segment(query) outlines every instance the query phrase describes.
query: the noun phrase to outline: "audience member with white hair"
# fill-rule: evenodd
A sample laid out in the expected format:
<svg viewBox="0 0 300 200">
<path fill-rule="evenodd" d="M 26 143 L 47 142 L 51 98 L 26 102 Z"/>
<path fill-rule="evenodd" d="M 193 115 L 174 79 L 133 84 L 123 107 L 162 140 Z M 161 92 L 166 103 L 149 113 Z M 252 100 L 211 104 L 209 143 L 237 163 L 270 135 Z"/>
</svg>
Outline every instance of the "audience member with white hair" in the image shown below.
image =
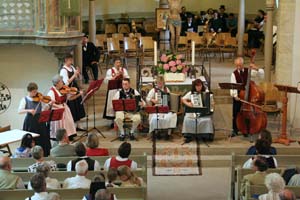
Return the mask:
<svg viewBox="0 0 300 200">
<path fill-rule="evenodd" d="M 36 161 L 37 162 L 28 167 L 28 172 L 36 172 L 36 170 L 38 166 L 43 164 L 46 163 L 50 166 L 50 171 L 55 171 L 56 169 L 56 164 L 53 160 L 47 161 L 44 160 L 44 152 L 42 147 L 37 145 L 33 147 L 31 151 L 32 155 L 32 156 Z"/>
<path fill-rule="evenodd" d="M 263 194 L 259 196 L 259 200 L 280 200 L 279 194 L 283 191 L 285 186 L 285 182 L 283 178 L 277 173 L 271 173 L 267 175 L 265 179 L 265 184 L 268 189 L 268 193 L 267 194 Z"/>
<path fill-rule="evenodd" d="M 21 178 L 18 176 L 11 173 L 12 166 L 10 158 L 5 156 L 0 156 L 0 190 L 5 189 L 24 189 L 25 187 L 23 182 Z"/>
<path fill-rule="evenodd" d="M 63 186 L 63 188 L 73 189 L 80 188 L 86 188 L 86 189 L 90 188 L 91 180 L 87 178 L 86 177 L 86 176 L 88 172 L 88 165 L 86 161 L 84 160 L 80 160 L 82 161 L 78 161 L 75 166 L 75 170 L 77 175 L 74 177 L 68 178 L 64 181 Z"/>
<path fill-rule="evenodd" d="M 51 178 L 49 177 L 50 167 L 47 163 L 45 163 L 43 164 L 38 166 L 36 170 L 37 173 L 40 173 L 44 175 L 45 176 L 46 184 L 46 188 L 49 189 L 57 189 L 61 188 L 61 186 L 57 179 Z M 32 185 L 31 187 L 30 181 L 28 185 L 28 190 L 32 190 Z"/>
<path fill-rule="evenodd" d="M 46 200 L 48 196 L 48 192 L 46 192 L 46 182 L 45 178 L 43 174 L 38 173 L 38 174 L 33 175 L 30 180 L 31 185 L 34 191 L 34 195 L 30 197 L 25 199 L 26 200 Z"/>
</svg>

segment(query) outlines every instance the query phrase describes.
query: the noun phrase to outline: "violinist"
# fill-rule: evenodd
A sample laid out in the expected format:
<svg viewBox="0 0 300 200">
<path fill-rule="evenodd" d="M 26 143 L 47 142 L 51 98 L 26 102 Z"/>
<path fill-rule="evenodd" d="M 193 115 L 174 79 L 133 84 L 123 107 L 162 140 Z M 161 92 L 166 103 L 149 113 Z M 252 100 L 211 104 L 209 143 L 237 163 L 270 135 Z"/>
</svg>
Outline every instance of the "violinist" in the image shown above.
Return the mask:
<svg viewBox="0 0 300 200">
<path fill-rule="evenodd" d="M 114 61 L 114 65 L 112 68 L 107 70 L 105 80 L 104 78 L 104 82 L 107 84 L 111 80 L 120 80 L 120 82 L 121 82 L 123 78 L 130 78 L 128 74 L 128 73 L 127 69 L 122 67 L 122 63 L 120 58 L 115 58 Z M 108 88 L 106 97 L 106 101 L 104 110 L 103 114 L 103 118 L 110 119 L 114 119 L 115 117 L 115 113 L 111 104 L 113 96 L 116 94 L 119 88 L 113 86 L 112 88 L 110 84 L 108 84 Z M 113 128 L 113 123 L 112 121 L 111 128 Z"/>
<path fill-rule="evenodd" d="M 50 125 L 51 126 L 50 131 L 50 138 L 56 138 L 56 132 L 59 128 L 63 128 L 66 129 L 68 135 L 71 140 L 75 135 L 76 137 L 76 130 L 72 114 L 66 102 L 77 98 L 76 95 L 68 94 L 64 94 L 63 91 L 65 91 L 64 86 L 63 78 L 59 75 L 55 75 L 52 79 L 52 81 L 53 85 L 48 93 L 48 97 L 49 95 L 54 103 L 52 105 L 52 109 L 55 109 L 64 108 L 64 111 L 62 119 L 58 121 L 52 121 Z"/>
<path fill-rule="evenodd" d="M 166 113 L 159 113 L 159 119 L 158 126 L 157 126 L 157 115 L 155 114 L 149 114 L 149 126 L 150 124 L 149 130 L 149 134 L 157 128 L 162 129 L 168 129 L 168 133 L 166 134 L 165 139 L 168 140 L 171 134 L 172 130 L 172 128 L 176 128 L 177 120 L 177 114 L 175 113 L 170 112 Z M 151 105 L 157 106 L 162 105 L 163 98 L 163 94 L 168 95 L 169 97 L 170 92 L 169 87 L 168 89 L 165 85 L 164 77 L 162 76 L 158 76 L 156 80 L 156 87 L 151 89 L 148 94 L 146 98 L 147 103 Z M 156 136 L 159 137 L 159 135 Z"/>
<path fill-rule="evenodd" d="M 125 138 L 125 134 L 123 126 L 124 122 L 124 119 L 127 118 L 132 120 L 132 127 L 130 133 L 130 140 L 134 140 L 135 139 L 134 132 L 140 123 L 141 122 L 141 118 L 140 113 L 136 112 L 117 111 L 116 114 L 115 122 L 118 127 L 118 129 L 120 133 L 119 137 L 120 141 L 124 141 Z M 113 100 L 116 99 L 132 99 L 140 95 L 138 91 L 130 87 L 130 79 L 126 78 L 125 77 L 122 81 L 122 89 L 117 92 L 113 98 Z M 138 102 L 139 106 L 145 106 L 145 102 L 141 99 L 141 100 L 142 101 Z"/>
<path fill-rule="evenodd" d="M 26 114 L 23 125 L 23 130 L 39 134 L 40 136 L 35 138 L 35 141 L 36 145 L 40 145 L 43 148 L 44 152 L 44 156 L 48 156 L 50 153 L 51 146 L 50 139 L 47 127 L 46 128 L 46 123 L 39 123 L 40 111 L 49 109 L 49 105 L 48 104 L 43 102 L 42 100 L 44 99 L 41 93 L 38 93 L 38 86 L 36 83 L 32 82 L 30 83 L 29 83 L 27 87 L 28 95 L 22 99 L 19 105 L 18 112 L 20 114 Z M 51 104 L 51 101 L 47 102 Z"/>
<path fill-rule="evenodd" d="M 244 85 L 246 85 L 248 76 L 249 69 L 244 67 L 244 59 L 241 57 L 237 57 L 234 61 L 234 63 L 236 68 L 232 74 L 231 75 L 231 83 L 240 83 Z M 233 114 L 232 121 L 232 132 L 231 137 L 237 136 L 239 130 L 238 130 L 236 122 L 237 116 L 240 111 L 241 107 L 241 103 L 239 100 L 239 95 L 240 91 L 231 89 L 233 90 L 230 90 L 230 94 L 233 98 L 233 105 L 232 116 Z M 254 64 L 255 63 L 251 63 L 249 68 L 253 69 L 251 72 L 251 76 L 262 75 L 264 71 L 258 69 Z"/>
<path fill-rule="evenodd" d="M 63 80 L 65 86 L 72 87 L 69 89 L 75 89 L 75 94 L 76 92 L 77 97 L 72 100 L 68 100 L 67 103 L 71 111 L 73 119 L 77 126 L 77 131 L 84 131 L 81 126 L 80 123 L 80 119 L 84 118 L 86 114 L 85 111 L 83 104 L 81 104 L 82 99 L 82 95 L 77 95 L 76 90 L 76 88 L 79 92 L 79 86 L 77 82 L 80 72 L 80 70 L 75 68 L 72 63 L 73 63 L 73 56 L 69 53 L 64 59 L 64 64 L 62 67 L 60 71 L 60 75 L 62 76 Z M 78 94 L 82 94 L 81 90 Z"/>
</svg>

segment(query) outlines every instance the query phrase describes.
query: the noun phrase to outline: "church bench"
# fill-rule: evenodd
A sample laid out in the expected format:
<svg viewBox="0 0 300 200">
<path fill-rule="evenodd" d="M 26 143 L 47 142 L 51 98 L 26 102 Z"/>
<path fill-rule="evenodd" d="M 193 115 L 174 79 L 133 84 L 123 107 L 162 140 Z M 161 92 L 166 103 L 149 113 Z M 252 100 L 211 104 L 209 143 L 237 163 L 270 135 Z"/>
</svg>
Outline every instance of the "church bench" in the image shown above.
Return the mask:
<svg viewBox="0 0 300 200">
<path fill-rule="evenodd" d="M 128 187 L 112 188 L 108 188 L 109 191 L 116 195 L 117 199 L 120 200 L 142 200 L 146 199 L 147 192 L 147 188 L 144 186 L 140 187 Z M 82 199 L 84 195 L 89 193 L 89 189 L 57 189 L 55 190 L 48 190 L 48 192 L 55 192 L 59 194 L 60 194 L 62 200 L 82 200 Z M 0 190 L 1 200 L 19 200 L 24 199 L 33 195 L 34 192 L 30 190 Z"/>
<path fill-rule="evenodd" d="M 35 161 L 33 158 L 13 158 L 11 159 L 12 165 L 12 170 L 15 171 L 22 172 L 27 172 L 28 167 L 36 162 Z M 147 168 L 147 156 L 146 154 L 138 156 L 136 155 L 134 155 L 130 156 L 130 160 L 131 159 L 136 162 L 137 162 L 138 168 Z M 52 160 L 56 162 L 56 164 L 61 163 L 65 164 L 66 165 L 71 160 L 78 158 L 79 157 L 45 157 L 45 160 Z M 90 158 L 97 160 L 102 168 L 105 162 L 111 156 L 91 156 Z M 64 171 L 67 169 L 62 168 L 64 169 L 58 169 Z"/>
<path fill-rule="evenodd" d="M 56 179 L 62 184 L 66 178 L 73 177 L 76 175 L 76 172 L 72 171 L 73 172 L 61 171 L 54 171 L 49 173 L 49 177 L 51 178 L 55 178 Z M 27 172 L 14 172 L 12 173 L 22 178 L 23 182 L 27 185 L 31 178 L 35 173 Z M 145 184 L 146 183 L 147 185 L 147 170 L 145 170 L 141 169 L 143 170 L 138 170 L 134 171 L 134 174 L 137 176 L 142 178 Z M 87 175 L 87 178 L 91 179 L 96 175 L 100 174 L 100 172 L 98 171 L 89 171 Z M 107 172 L 105 171 L 101 171 L 105 176 L 107 181 Z"/>
<path fill-rule="evenodd" d="M 240 193 L 242 181 L 244 176 L 246 175 L 255 173 L 256 172 L 252 169 L 244 169 L 240 167 L 239 166 L 236 170 L 237 176 L 236 174 L 235 190 L 235 194 L 238 198 L 239 197 L 241 193 Z M 277 168 L 275 169 L 269 169 L 267 170 L 267 174 L 272 173 L 277 173 L 281 174 L 285 169 L 286 168 Z"/>
<path fill-rule="evenodd" d="M 263 194 L 268 193 L 268 190 L 266 186 L 262 185 L 253 185 L 247 184 L 246 189 L 246 193 L 245 200 L 250 200 L 254 199 L 253 196 L 254 195 L 259 195 Z M 286 186 L 285 189 L 288 189 L 294 192 L 296 196 L 297 199 L 300 198 L 300 186 Z"/>
</svg>

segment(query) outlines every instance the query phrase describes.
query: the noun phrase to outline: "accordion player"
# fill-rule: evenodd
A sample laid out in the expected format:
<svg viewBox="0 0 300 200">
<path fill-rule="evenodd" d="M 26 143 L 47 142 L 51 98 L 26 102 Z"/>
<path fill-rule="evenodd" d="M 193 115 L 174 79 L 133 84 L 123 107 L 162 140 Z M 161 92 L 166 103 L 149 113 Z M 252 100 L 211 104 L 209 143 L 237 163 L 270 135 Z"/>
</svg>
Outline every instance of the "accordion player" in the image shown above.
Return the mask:
<svg viewBox="0 0 300 200">
<path fill-rule="evenodd" d="M 157 129 L 161 130 L 162 129 L 167 129 L 168 133 L 165 135 L 165 139 L 169 139 L 170 136 L 173 128 L 176 128 L 177 122 L 177 113 L 174 113 L 169 111 L 168 113 L 155 113 L 149 114 L 149 133 Z M 170 90 L 165 86 L 165 82 L 163 76 L 158 76 L 156 80 L 156 86 L 150 90 L 146 98 L 148 105 L 153 106 L 168 106 L 170 109 Z M 160 137 L 160 134 L 156 136 Z"/>
<path fill-rule="evenodd" d="M 186 142 L 190 142 L 194 136 L 204 138 L 202 137 L 207 137 L 211 140 L 214 133 L 212 118 L 211 114 L 212 114 L 214 109 L 213 96 L 209 91 L 205 91 L 205 87 L 203 83 L 200 79 L 196 79 L 192 85 L 192 90 L 182 97 L 182 102 L 185 106 L 185 114 L 183 124 L 183 128 L 182 133 L 184 136 Z"/>
</svg>

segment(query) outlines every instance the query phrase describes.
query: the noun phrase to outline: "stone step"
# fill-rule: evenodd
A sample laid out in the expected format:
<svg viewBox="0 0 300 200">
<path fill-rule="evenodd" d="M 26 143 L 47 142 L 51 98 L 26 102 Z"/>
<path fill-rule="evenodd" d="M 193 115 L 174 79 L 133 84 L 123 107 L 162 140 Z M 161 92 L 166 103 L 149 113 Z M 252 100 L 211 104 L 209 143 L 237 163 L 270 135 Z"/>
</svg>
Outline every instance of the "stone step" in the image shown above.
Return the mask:
<svg viewBox="0 0 300 200">
<path fill-rule="evenodd" d="M 230 96 L 214 96 L 214 100 L 215 104 L 232 104 L 232 97 Z"/>
</svg>

